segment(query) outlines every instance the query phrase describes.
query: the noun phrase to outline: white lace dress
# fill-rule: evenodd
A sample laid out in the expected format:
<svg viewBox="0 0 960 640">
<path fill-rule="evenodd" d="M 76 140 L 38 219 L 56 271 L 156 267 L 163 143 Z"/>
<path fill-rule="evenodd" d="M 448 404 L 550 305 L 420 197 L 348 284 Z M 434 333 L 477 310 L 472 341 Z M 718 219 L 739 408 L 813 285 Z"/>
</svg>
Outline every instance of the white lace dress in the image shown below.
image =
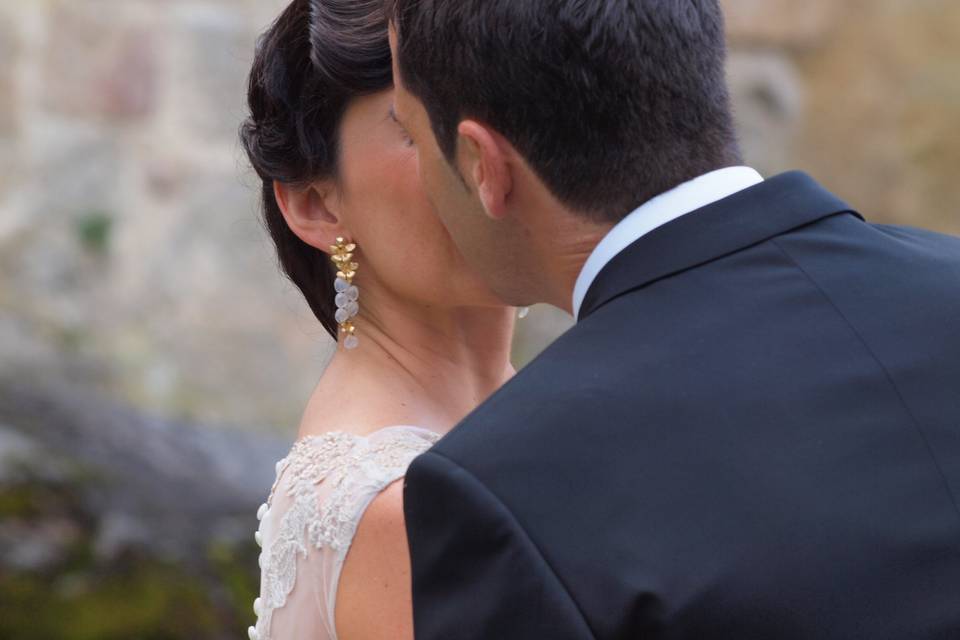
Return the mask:
<svg viewBox="0 0 960 640">
<path fill-rule="evenodd" d="M 339 431 L 307 436 L 296 441 L 286 457 L 277 462 L 276 477 L 267 500 L 256 513 L 260 522 L 255 538 L 262 548 L 260 556 L 261 580 L 260 595 L 253 603 L 258 622 L 248 630 L 251 640 L 337 640 L 334 614 L 338 582 L 346 555 L 364 511 L 377 494 L 404 475 L 412 459 L 432 446 L 441 436 L 433 431 L 414 426 L 394 426 L 379 430 L 367 436 L 359 436 Z"/>
</svg>

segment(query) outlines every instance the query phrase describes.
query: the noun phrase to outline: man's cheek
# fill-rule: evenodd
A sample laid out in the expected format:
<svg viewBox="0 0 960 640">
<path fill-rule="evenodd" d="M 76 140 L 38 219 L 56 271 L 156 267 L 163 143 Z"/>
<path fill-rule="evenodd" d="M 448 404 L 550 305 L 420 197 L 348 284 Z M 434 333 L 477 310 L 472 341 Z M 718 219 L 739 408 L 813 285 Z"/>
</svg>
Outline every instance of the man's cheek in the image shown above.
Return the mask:
<svg viewBox="0 0 960 640">
<path fill-rule="evenodd" d="M 430 162 L 426 160 L 420 163 L 420 173 L 422 183 L 429 193 L 432 199 L 437 200 L 441 199 L 442 195 L 442 178 L 438 174 L 435 166 L 431 165 Z"/>
<path fill-rule="evenodd" d="M 425 183 L 424 182 L 424 177 L 423 162 L 421 154 L 419 150 L 418 150 L 415 157 L 416 173 L 417 177 L 421 184 Z"/>
<path fill-rule="evenodd" d="M 418 161 L 418 176 L 420 180 L 421 187 L 423 190 L 427 199 L 433 208 L 438 211 L 442 205 L 442 200 L 439 193 L 435 190 L 435 184 L 431 173 L 424 163 Z"/>
</svg>

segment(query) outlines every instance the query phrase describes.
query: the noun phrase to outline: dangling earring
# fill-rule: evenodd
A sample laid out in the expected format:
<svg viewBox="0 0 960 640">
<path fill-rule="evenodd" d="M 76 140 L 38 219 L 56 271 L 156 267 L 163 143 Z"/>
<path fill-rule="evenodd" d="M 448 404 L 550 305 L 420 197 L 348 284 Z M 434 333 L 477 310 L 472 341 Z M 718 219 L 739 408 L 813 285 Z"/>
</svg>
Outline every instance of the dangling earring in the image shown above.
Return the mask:
<svg viewBox="0 0 960 640">
<path fill-rule="evenodd" d="M 331 259 L 337 269 L 335 284 L 337 310 L 335 316 L 341 335 L 345 336 L 344 345 L 345 349 L 354 349 L 359 345 L 359 341 L 355 334 L 356 328 L 352 319 L 359 314 L 359 289 L 352 283 L 359 265 L 353 261 L 353 253 L 356 248 L 356 244 L 352 243 L 347 244 L 343 237 L 338 237 L 335 245 L 331 246 L 332 255 Z"/>
</svg>

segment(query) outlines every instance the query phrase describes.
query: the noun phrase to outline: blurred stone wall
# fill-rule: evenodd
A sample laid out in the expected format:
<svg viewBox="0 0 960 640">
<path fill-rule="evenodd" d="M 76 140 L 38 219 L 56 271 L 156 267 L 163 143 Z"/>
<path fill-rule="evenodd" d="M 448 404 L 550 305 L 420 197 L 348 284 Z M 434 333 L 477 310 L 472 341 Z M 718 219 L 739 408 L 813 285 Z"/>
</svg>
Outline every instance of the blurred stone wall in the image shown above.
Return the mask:
<svg viewBox="0 0 960 640">
<path fill-rule="evenodd" d="M 739 123 L 749 160 L 767 173 L 798 167 L 805 168 L 873 221 L 914 225 L 960 234 L 960 182 L 954 177 L 960 162 L 960 4 L 949 0 L 724 0 L 732 49 L 730 73 L 737 95 Z"/>
<path fill-rule="evenodd" d="M 257 181 L 238 146 L 235 133 L 244 113 L 244 86 L 256 36 L 284 4 L 281 0 L 0 0 L 0 309 L 0 376 L 59 378 L 102 389 L 143 408 L 196 419 L 278 424 L 292 431 L 332 344 L 276 266 L 273 250 L 258 221 Z M 730 73 L 747 160 L 767 175 L 789 168 L 804 168 L 877 221 L 914 224 L 960 233 L 960 182 L 951 174 L 960 164 L 960 138 L 954 130 L 960 110 L 960 4 L 951 0 L 726 0 L 731 44 Z M 571 322 L 562 314 L 540 307 L 520 326 L 516 361 L 523 364 Z"/>
<path fill-rule="evenodd" d="M 256 36 L 284 5 L 278 0 L 181 1 L 177 0 L 0 0 L 0 339 L 0 374 L 45 378 L 59 376 L 107 390 L 142 407 L 201 419 L 294 424 L 330 349 L 324 333 L 276 266 L 273 250 L 258 220 L 257 178 L 248 168 L 237 141 L 237 128 L 244 114 L 245 82 Z"/>
</svg>

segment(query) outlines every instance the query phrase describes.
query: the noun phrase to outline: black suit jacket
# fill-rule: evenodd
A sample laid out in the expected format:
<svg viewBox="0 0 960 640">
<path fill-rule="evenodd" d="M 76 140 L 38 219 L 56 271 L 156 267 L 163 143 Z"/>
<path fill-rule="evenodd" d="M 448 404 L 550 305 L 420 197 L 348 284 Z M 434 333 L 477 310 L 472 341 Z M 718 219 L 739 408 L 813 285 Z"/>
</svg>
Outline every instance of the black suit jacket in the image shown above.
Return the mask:
<svg viewBox="0 0 960 640">
<path fill-rule="evenodd" d="M 421 640 L 803 639 L 807 640 L 960 639 L 960 239 L 921 230 L 869 223 L 802 172 L 782 174 L 661 227 L 630 246 L 605 267 L 589 290 L 577 324 L 410 467 L 406 480 L 405 508 L 412 559 L 416 639 Z"/>
</svg>

